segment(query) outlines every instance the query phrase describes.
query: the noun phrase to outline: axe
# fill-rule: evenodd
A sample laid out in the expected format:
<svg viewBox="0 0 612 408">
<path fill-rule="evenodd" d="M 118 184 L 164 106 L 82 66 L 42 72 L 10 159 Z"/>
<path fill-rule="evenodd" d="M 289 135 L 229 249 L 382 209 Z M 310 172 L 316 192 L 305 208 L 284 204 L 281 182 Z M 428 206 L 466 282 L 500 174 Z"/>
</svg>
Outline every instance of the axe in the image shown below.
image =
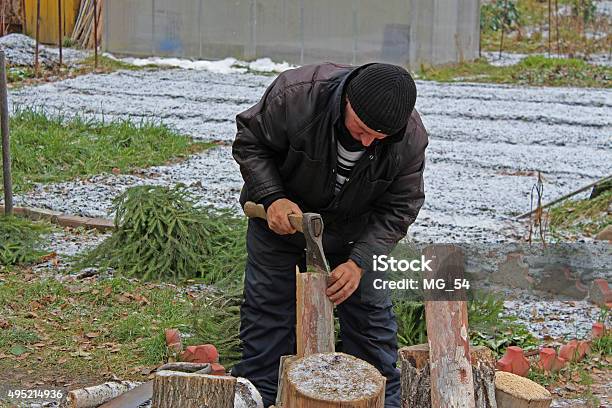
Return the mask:
<svg viewBox="0 0 612 408">
<path fill-rule="evenodd" d="M 324 253 L 322 243 L 322 237 L 324 226 L 323 220 L 320 214 L 316 213 L 303 213 L 302 215 L 290 214 L 288 216 L 290 224 L 297 230 L 303 233 L 306 242 L 307 268 L 307 272 L 317 272 L 330 275 L 330 268 Z M 266 220 L 267 216 L 265 209 L 263 205 L 249 201 L 245 203 L 243 211 L 248 218 L 260 218 Z"/>
</svg>

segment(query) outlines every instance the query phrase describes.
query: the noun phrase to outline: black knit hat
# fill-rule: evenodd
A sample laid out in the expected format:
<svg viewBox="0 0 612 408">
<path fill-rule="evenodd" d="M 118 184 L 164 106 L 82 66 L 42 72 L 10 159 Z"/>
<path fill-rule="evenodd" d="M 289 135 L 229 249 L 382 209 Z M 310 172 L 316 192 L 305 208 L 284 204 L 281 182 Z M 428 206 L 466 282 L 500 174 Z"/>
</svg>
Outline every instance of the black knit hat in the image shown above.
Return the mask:
<svg viewBox="0 0 612 408">
<path fill-rule="evenodd" d="M 346 94 L 353 110 L 361 120 L 371 129 L 387 135 L 391 135 L 401 130 L 406 124 L 413 110 L 416 101 L 417 93 L 415 84 L 409 73 L 404 69 L 398 66 L 380 63 L 376 63 L 365 67 L 358 72 L 355 77 L 351 79 L 347 86 Z"/>
</svg>

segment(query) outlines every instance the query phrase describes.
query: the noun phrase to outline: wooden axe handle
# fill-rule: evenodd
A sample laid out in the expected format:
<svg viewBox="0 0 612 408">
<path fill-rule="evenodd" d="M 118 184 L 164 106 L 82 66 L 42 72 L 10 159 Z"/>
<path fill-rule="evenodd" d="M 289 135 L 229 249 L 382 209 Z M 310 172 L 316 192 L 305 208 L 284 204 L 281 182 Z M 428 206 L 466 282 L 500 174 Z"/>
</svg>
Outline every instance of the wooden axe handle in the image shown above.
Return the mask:
<svg viewBox="0 0 612 408">
<path fill-rule="evenodd" d="M 267 216 L 266 210 L 262 204 L 257 204 L 248 200 L 245 204 L 243 209 L 245 214 L 248 218 L 260 218 L 266 220 Z M 288 216 L 290 224 L 298 231 L 303 232 L 302 215 L 290 214 Z"/>
</svg>

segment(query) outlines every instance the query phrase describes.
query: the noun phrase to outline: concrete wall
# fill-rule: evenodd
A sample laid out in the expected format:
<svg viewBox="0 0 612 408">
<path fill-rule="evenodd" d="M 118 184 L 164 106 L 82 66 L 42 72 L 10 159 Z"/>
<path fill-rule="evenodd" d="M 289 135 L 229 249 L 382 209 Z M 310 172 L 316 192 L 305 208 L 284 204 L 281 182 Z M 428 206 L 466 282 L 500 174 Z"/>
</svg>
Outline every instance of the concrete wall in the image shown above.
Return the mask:
<svg viewBox="0 0 612 408">
<path fill-rule="evenodd" d="M 103 46 L 105 50 L 116 54 L 171 56 L 198 59 L 216 59 L 231 56 L 241 59 L 268 57 L 297 64 L 325 61 L 359 64 L 372 61 L 386 61 L 416 67 L 422 63 L 437 64 L 474 59 L 478 54 L 479 32 L 479 0 L 387 0 L 383 2 L 362 0 L 105 0 Z"/>
</svg>

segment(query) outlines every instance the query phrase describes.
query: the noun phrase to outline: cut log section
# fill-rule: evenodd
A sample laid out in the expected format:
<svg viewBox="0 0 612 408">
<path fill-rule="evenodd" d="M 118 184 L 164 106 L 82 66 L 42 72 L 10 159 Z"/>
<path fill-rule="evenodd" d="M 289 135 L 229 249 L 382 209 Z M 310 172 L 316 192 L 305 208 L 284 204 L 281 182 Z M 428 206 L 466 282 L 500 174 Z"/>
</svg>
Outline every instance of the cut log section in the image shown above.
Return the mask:
<svg viewBox="0 0 612 408">
<path fill-rule="evenodd" d="M 75 390 L 68 392 L 67 397 L 67 406 L 71 408 L 88 408 L 97 407 L 102 404 L 113 399 L 118 396 L 138 386 L 138 383 L 126 381 L 121 382 L 109 382 L 102 384 Z"/>
<path fill-rule="evenodd" d="M 474 408 L 475 404 L 473 379 L 471 371 L 469 352 L 467 303 L 464 290 L 458 290 L 455 286 L 457 281 L 463 282 L 465 264 L 463 252 L 455 245 L 432 245 L 425 248 L 423 252 L 425 258 L 431 261 L 431 272 L 426 273 L 426 277 L 436 281 L 443 280 L 446 284 L 445 288 L 425 292 L 425 312 L 430 353 L 431 403 L 433 408 Z"/>
<path fill-rule="evenodd" d="M 384 408 L 385 386 L 386 380 L 375 367 L 364 361 L 349 355 L 341 353 L 322 353 L 309 355 L 289 363 L 285 360 L 286 372 L 282 404 L 282 408 L 332 408 L 336 407 L 349 408 Z"/>
<path fill-rule="evenodd" d="M 432 408 L 431 397 L 430 360 L 428 343 L 408 347 L 404 347 L 399 350 L 399 358 L 401 362 L 401 408 Z M 470 354 L 474 387 L 475 402 L 477 408 L 498 408 L 495 397 L 495 358 L 491 350 L 483 346 L 470 347 Z"/>
<path fill-rule="evenodd" d="M 312 272 L 301 273 L 297 269 L 296 274 L 296 317 L 297 321 L 296 328 L 297 356 L 301 357 L 312 354 L 330 352 L 334 352 L 334 337 L 333 304 L 326 295 L 327 283 L 327 274 Z"/>
<path fill-rule="evenodd" d="M 156 373 L 153 385 L 153 391 L 152 406 L 158 408 L 199 408 L 204 407 L 227 408 L 234 408 L 234 403 L 236 384 L 236 378 L 229 376 L 221 376 L 193 373 L 186 373 L 175 371 L 161 371 Z"/>
<path fill-rule="evenodd" d="M 498 371 L 495 375 L 496 398 L 498 408 L 549 408 L 552 402 L 552 397 L 549 391 L 540 385 L 528 379 L 508 372 Z"/>
</svg>

